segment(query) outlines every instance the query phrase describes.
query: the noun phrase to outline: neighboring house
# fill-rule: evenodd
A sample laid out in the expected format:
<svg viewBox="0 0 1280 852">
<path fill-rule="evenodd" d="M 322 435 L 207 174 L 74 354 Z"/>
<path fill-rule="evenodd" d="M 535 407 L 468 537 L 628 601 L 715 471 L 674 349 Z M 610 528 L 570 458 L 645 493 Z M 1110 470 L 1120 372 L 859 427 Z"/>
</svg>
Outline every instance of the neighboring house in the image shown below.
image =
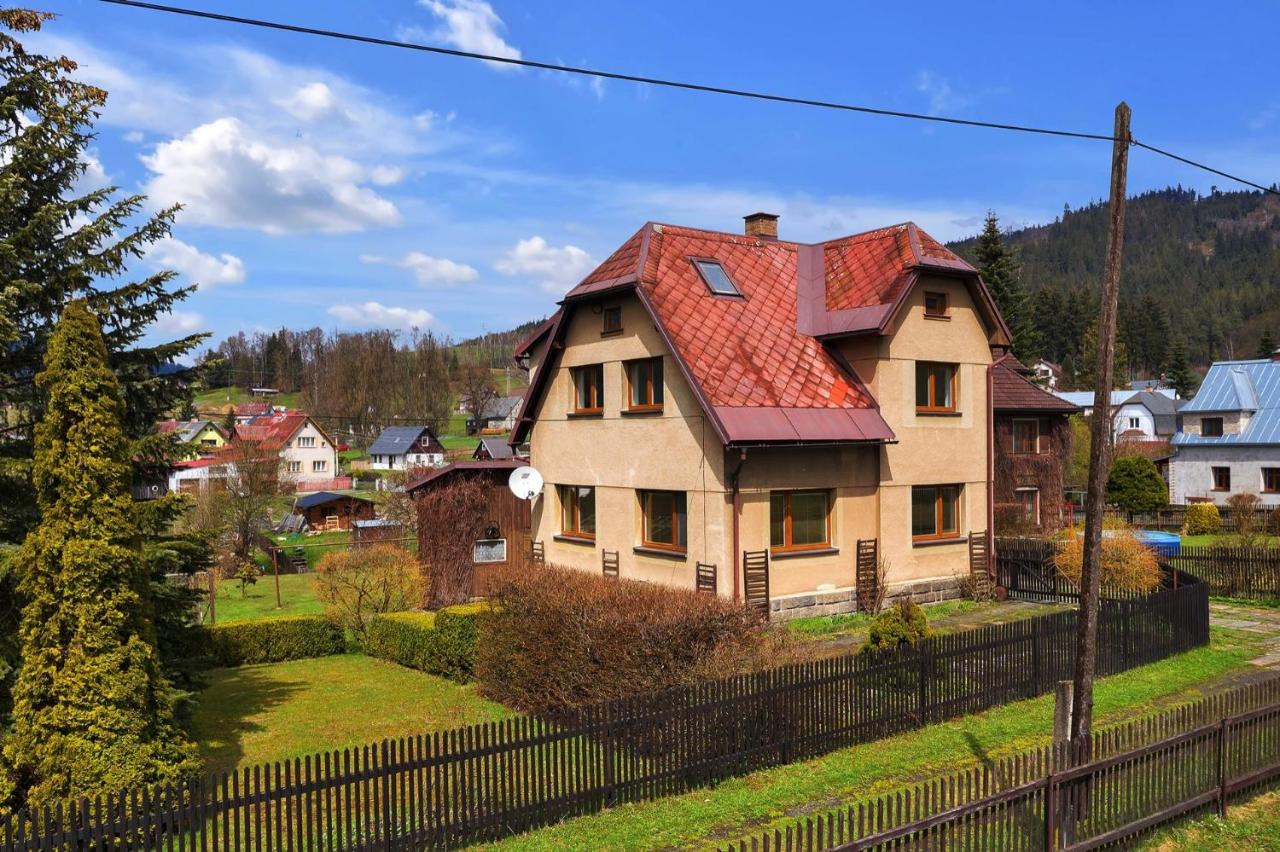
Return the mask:
<svg viewBox="0 0 1280 852">
<path fill-rule="evenodd" d="M 1223 504 L 1233 493 L 1257 493 L 1266 506 L 1280 506 L 1280 353 L 1269 359 L 1213 363 L 1194 398 L 1181 409 L 1182 431 L 1173 438 L 1175 454 L 1170 463 L 1171 502 L 1179 504 L 1203 499 Z"/>
<path fill-rule="evenodd" d="M 1176 399 L 1176 391 L 1166 388 L 1155 388 L 1135 392 L 1129 389 L 1111 391 L 1110 402 L 1113 420 L 1113 436 L 1118 441 L 1141 441 L 1168 440 L 1177 432 L 1178 424 L 1177 412 L 1186 401 Z M 1083 415 L 1092 416 L 1096 394 L 1090 391 L 1065 392 L 1057 391 L 1054 395 L 1080 408 Z"/>
<path fill-rule="evenodd" d="M 1045 531 L 1055 530 L 1064 523 L 1063 474 L 1071 453 L 1071 433 L 1068 416 L 1080 412 L 1078 407 L 1043 389 L 1033 380 L 1034 374 L 1009 354 L 996 360 L 992 370 L 992 395 L 994 415 L 994 490 L 996 529 L 1007 527 L 1009 532 L 1018 532 L 1030 527 Z"/>
<path fill-rule="evenodd" d="M 471 457 L 475 460 L 495 460 L 510 459 L 516 456 L 513 449 L 504 438 L 496 437 L 483 437 L 479 441 Z"/>
<path fill-rule="evenodd" d="M 335 478 L 338 470 L 336 446 L 326 432 L 305 413 L 288 412 L 258 417 L 251 424 L 237 425 L 234 434 L 240 439 L 261 444 L 264 449 L 277 450 L 281 461 L 281 475 L 293 481 L 323 481 Z"/>
<path fill-rule="evenodd" d="M 1034 363 L 1030 368 L 1035 382 L 1041 386 L 1050 390 L 1056 390 L 1064 377 L 1064 372 L 1062 366 L 1042 358 Z"/>
<path fill-rule="evenodd" d="M 195 494 L 204 493 L 211 489 L 217 490 L 225 487 L 225 480 L 229 473 L 227 460 L 216 455 L 175 462 L 169 472 L 167 486 L 169 492 L 181 494 Z"/>
<path fill-rule="evenodd" d="M 156 424 L 159 433 L 176 433 L 181 441 L 194 446 L 202 451 L 212 451 L 225 445 L 229 436 L 221 425 L 205 418 L 187 421 L 167 420 Z"/>
<path fill-rule="evenodd" d="M 520 406 L 523 401 L 524 396 L 506 396 L 496 398 L 485 406 L 481 419 L 468 418 L 466 425 L 468 434 L 473 434 L 486 430 L 500 430 L 508 433 L 515 425 Z"/>
<path fill-rule="evenodd" d="M 315 530 L 351 530 L 353 520 L 365 521 L 372 520 L 375 514 L 373 501 L 367 498 L 324 491 L 320 491 L 297 498 L 294 505 L 294 513 L 302 516 L 309 527 Z"/>
<path fill-rule="evenodd" d="M 405 470 L 415 468 L 441 466 L 445 460 L 445 449 L 427 426 L 397 426 L 385 428 L 368 450 L 370 470 Z"/>
<path fill-rule="evenodd" d="M 620 576 L 695 589 L 698 578 L 726 597 L 744 598 L 743 552 L 770 557 L 767 589 L 753 567 L 751 600 L 795 613 L 804 606 L 852 607 L 857 542 L 877 539 L 892 591 L 940 595 L 969 571 L 968 533 L 990 529 L 988 372 L 994 353 L 1009 346 L 1009 332 L 975 269 L 909 222 L 815 245 L 778 240 L 775 216 L 755 214 L 743 236 L 649 222 L 567 294 L 554 328 L 528 358 L 534 379 L 510 442 L 531 445 L 531 462 L 547 482 L 533 506 L 534 538 L 544 546 L 546 562 L 599 572 L 605 555 L 616 556 Z"/>
</svg>

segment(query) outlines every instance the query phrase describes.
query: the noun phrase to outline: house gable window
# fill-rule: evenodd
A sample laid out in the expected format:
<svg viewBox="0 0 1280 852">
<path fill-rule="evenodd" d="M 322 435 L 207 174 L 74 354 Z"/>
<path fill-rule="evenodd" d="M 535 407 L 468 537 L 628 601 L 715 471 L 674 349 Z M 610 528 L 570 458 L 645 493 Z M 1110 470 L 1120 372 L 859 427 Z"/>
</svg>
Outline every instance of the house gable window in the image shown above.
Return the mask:
<svg viewBox="0 0 1280 852">
<path fill-rule="evenodd" d="M 924 542 L 957 538 L 959 534 L 959 498 L 961 489 L 960 485 L 937 485 L 935 486 L 913 486 L 912 491 L 912 536 L 914 542 Z"/>
<path fill-rule="evenodd" d="M 1041 452 L 1040 443 L 1040 424 L 1038 419 L 1028 418 L 1026 419 L 1014 419 L 1013 424 L 1013 442 L 1012 453 L 1017 454 L 1037 454 Z"/>
<path fill-rule="evenodd" d="M 682 553 L 687 549 L 687 525 L 686 496 L 684 492 L 659 491 L 640 491 L 639 495 L 642 514 L 642 543 L 644 547 L 655 548 Z"/>
<path fill-rule="evenodd" d="M 602 336 L 607 336 L 621 333 L 623 329 L 622 322 L 622 310 L 620 306 L 608 306 L 603 308 L 602 313 Z"/>
<path fill-rule="evenodd" d="M 1221 437 L 1224 433 L 1224 421 L 1222 417 L 1207 417 L 1201 419 L 1201 435 L 1205 437 Z"/>
<path fill-rule="evenodd" d="M 1128 418 L 1128 428 L 1133 429 L 1140 429 L 1141 425 L 1140 418 L 1136 416 L 1132 416 Z"/>
<path fill-rule="evenodd" d="M 327 462 L 323 460 L 315 460 L 312 464 L 312 472 L 325 472 L 327 469 Z"/>
<path fill-rule="evenodd" d="M 957 365 L 932 362 L 916 362 L 916 413 L 931 414 L 949 414 L 956 413 Z"/>
<path fill-rule="evenodd" d="M 300 448 L 314 448 L 316 440 L 314 436 L 299 436 L 297 439 L 297 446 Z"/>
<path fill-rule="evenodd" d="M 930 292 L 926 291 L 924 294 L 924 313 L 926 317 L 934 319 L 940 319 L 949 318 L 949 304 L 947 294 L 938 292 Z"/>
<path fill-rule="evenodd" d="M 1230 491 L 1231 487 L 1231 473 L 1229 467 L 1222 467 L 1217 466 L 1212 467 L 1213 487 L 1213 491 Z"/>
<path fill-rule="evenodd" d="M 1016 488 L 1015 493 L 1015 502 L 1021 507 L 1024 519 L 1029 522 L 1036 525 L 1040 525 L 1040 497 L 1038 488 Z"/>
<path fill-rule="evenodd" d="M 564 485 L 558 487 L 561 504 L 561 533 L 566 536 L 594 540 L 596 529 L 595 496 L 593 487 Z"/>
<path fill-rule="evenodd" d="M 776 552 L 790 552 L 830 548 L 830 496 L 828 491 L 789 491 L 770 493 L 770 549 Z"/>
<path fill-rule="evenodd" d="M 657 357 L 626 362 L 625 366 L 628 384 L 627 411 L 661 411 L 664 403 L 663 380 L 663 358 Z"/>
<path fill-rule="evenodd" d="M 572 413 L 581 415 L 586 414 L 601 414 L 603 410 L 603 364 L 596 364 L 569 368 L 573 387 Z"/>
<path fill-rule="evenodd" d="M 1265 493 L 1280 493 L 1280 467 L 1264 467 L 1262 470 L 1262 491 Z"/>
</svg>

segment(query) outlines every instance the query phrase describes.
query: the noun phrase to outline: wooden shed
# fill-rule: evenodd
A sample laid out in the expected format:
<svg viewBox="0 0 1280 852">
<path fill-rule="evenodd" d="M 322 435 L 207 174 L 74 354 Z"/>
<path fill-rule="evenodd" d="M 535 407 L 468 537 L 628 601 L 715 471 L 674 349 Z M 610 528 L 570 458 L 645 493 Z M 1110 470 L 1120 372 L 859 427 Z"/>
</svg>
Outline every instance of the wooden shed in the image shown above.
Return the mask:
<svg viewBox="0 0 1280 852">
<path fill-rule="evenodd" d="M 302 515 L 309 527 L 314 530 L 349 530 L 354 520 L 372 520 L 375 514 L 373 501 L 367 498 L 325 491 L 320 491 L 300 497 L 295 502 L 295 513 Z"/>
</svg>

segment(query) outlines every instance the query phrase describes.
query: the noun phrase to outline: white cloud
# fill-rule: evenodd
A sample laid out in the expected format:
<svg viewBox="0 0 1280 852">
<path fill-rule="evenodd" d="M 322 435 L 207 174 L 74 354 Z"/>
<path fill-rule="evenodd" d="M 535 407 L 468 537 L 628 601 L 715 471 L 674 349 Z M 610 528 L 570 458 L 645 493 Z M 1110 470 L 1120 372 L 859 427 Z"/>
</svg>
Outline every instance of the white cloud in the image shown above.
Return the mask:
<svg viewBox="0 0 1280 852">
<path fill-rule="evenodd" d="M 514 59 L 521 59 L 521 51 L 504 40 L 500 32 L 506 26 L 486 0 L 419 0 L 418 4 L 432 13 L 443 24 L 434 31 L 426 33 L 417 28 L 412 28 L 406 33 L 418 40 L 442 41 L 461 50 Z M 493 67 L 501 69 L 511 69 L 518 67 L 501 63 L 488 63 Z"/>
<path fill-rule="evenodd" d="M 183 222 L 224 227 L 254 228 L 272 234 L 303 231 L 346 232 L 399 224 L 401 214 L 394 204 L 363 184 L 373 181 L 373 171 L 344 156 L 323 153 L 305 142 L 274 143 L 255 136 L 236 118 L 223 118 L 198 126 L 185 135 L 157 145 L 153 153 L 141 158 L 154 175 L 145 185 L 145 191 L 156 205 L 185 204 Z"/>
<path fill-rule="evenodd" d="M 398 330 L 423 329 L 435 323 L 435 317 L 427 310 L 388 306 L 375 301 L 369 301 L 359 304 L 339 304 L 330 307 L 327 312 L 345 325 L 363 328 L 389 328 Z"/>
<path fill-rule="evenodd" d="M 144 140 L 145 136 L 142 131 L 134 130 L 135 131 L 130 131 L 123 134 L 123 139 L 127 142 L 135 144 L 140 143 Z"/>
<path fill-rule="evenodd" d="M 152 327 L 154 332 L 172 335 L 187 335 L 199 332 L 207 328 L 204 317 L 199 312 L 173 311 L 172 312 L 158 315 Z"/>
<path fill-rule="evenodd" d="M 173 237 L 169 237 L 155 243 L 147 255 L 147 261 L 159 268 L 173 269 L 193 283 L 198 283 L 201 291 L 223 284 L 235 284 L 243 282 L 246 276 L 245 266 L 239 257 L 226 253 L 215 256 L 201 252 L 195 247 Z"/>
<path fill-rule="evenodd" d="M 474 281 L 479 275 L 478 271 L 469 265 L 444 258 L 437 258 L 418 251 L 412 251 L 397 259 L 390 259 L 374 255 L 362 255 L 360 259 L 363 263 L 377 265 L 387 265 L 409 270 L 413 273 L 418 283 L 424 286 L 442 285 L 449 286 Z"/>
<path fill-rule="evenodd" d="M 309 123 L 332 113 L 337 109 L 337 103 L 332 89 L 323 82 L 315 81 L 302 86 L 288 95 L 277 100 L 278 104 L 296 118 Z"/>
<path fill-rule="evenodd" d="M 496 270 L 506 275 L 522 275 L 537 278 L 543 289 L 549 293 L 560 294 L 577 283 L 598 264 L 586 251 L 574 245 L 568 245 L 558 248 L 551 246 L 540 236 L 534 236 L 519 242 L 494 264 Z"/>
<path fill-rule="evenodd" d="M 917 91 L 927 96 L 929 100 L 930 114 L 954 113 L 964 109 L 970 103 L 970 99 L 957 93 L 953 88 L 949 80 L 942 76 L 928 70 L 922 70 L 917 73 L 915 87 Z"/>
</svg>

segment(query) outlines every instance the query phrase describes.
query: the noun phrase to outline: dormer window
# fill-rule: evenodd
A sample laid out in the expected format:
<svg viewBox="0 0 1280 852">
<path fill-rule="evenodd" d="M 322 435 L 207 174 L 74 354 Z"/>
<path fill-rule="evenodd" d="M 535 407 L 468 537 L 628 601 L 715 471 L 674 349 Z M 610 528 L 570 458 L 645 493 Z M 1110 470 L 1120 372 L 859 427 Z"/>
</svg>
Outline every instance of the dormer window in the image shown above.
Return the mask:
<svg viewBox="0 0 1280 852">
<path fill-rule="evenodd" d="M 711 293 L 720 296 L 732 296 L 741 297 L 741 293 L 731 279 L 723 266 L 719 261 L 695 258 L 691 260 Z"/>
<path fill-rule="evenodd" d="M 926 317 L 938 319 L 949 317 L 949 310 L 947 294 L 938 292 L 924 292 L 924 312 Z"/>
<path fill-rule="evenodd" d="M 1224 419 L 1221 417 L 1207 417 L 1201 419 L 1201 435 L 1204 437 L 1222 437 L 1224 433 Z"/>
</svg>

